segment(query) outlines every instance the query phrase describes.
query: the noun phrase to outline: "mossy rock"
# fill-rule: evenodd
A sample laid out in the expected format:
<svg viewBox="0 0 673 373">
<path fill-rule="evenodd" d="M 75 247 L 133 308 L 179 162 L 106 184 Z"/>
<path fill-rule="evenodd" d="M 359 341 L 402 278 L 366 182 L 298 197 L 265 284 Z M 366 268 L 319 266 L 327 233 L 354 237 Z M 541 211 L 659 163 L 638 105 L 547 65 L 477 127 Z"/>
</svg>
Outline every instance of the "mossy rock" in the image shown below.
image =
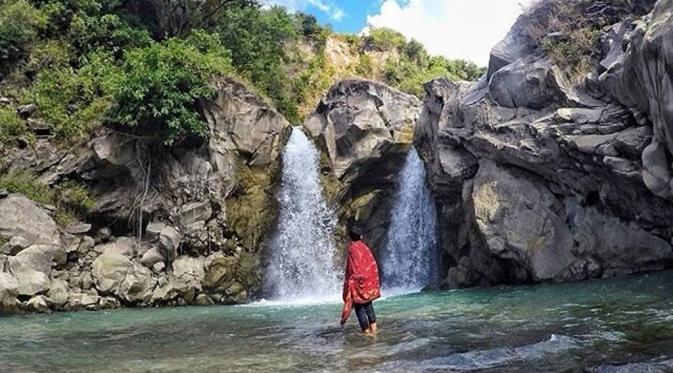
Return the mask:
<svg viewBox="0 0 673 373">
<path fill-rule="evenodd" d="M 232 297 L 237 297 L 242 293 L 246 294 L 252 294 L 257 292 L 261 286 L 261 262 L 253 255 L 246 252 L 242 252 L 234 256 L 223 256 L 215 258 L 206 271 L 203 283 L 203 287 L 214 293 L 222 293 Z"/>
<path fill-rule="evenodd" d="M 222 285 L 234 278 L 236 266 L 238 262 L 237 258 L 229 256 L 223 256 L 215 259 L 213 261 L 207 269 L 203 282 L 203 286 L 207 289 L 216 291 L 222 289 L 221 285 Z"/>
<path fill-rule="evenodd" d="M 276 213 L 273 182 L 276 177 L 277 167 L 268 168 L 239 165 L 236 177 L 235 187 L 231 195 L 227 198 L 226 205 L 227 226 L 238 238 L 240 243 L 249 250 L 257 250 L 263 241 L 268 229 L 272 224 Z"/>
</svg>

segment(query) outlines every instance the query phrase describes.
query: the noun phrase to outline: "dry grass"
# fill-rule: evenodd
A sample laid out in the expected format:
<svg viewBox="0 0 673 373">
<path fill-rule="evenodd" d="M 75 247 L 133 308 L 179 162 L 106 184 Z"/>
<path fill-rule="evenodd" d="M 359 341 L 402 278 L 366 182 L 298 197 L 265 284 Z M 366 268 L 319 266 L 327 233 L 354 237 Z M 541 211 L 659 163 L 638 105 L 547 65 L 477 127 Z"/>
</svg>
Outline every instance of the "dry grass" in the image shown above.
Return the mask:
<svg viewBox="0 0 673 373">
<path fill-rule="evenodd" d="M 588 0 L 548 0 L 534 3 L 527 11 L 532 15 L 533 23 L 527 31 L 532 40 L 565 72 L 570 80 L 575 83 L 581 83 L 588 73 L 594 70 L 597 62 L 598 40 L 603 30 L 636 11 L 628 0 L 604 0 L 600 1 Z"/>
</svg>

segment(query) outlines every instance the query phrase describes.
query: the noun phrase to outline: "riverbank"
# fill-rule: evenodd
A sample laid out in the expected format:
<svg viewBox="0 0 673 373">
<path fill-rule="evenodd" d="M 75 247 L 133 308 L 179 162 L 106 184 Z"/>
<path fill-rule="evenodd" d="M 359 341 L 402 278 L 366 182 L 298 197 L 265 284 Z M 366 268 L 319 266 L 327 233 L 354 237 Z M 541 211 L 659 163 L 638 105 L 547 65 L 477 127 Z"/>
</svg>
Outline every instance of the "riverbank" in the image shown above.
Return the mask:
<svg viewBox="0 0 673 373">
<path fill-rule="evenodd" d="M 667 284 L 673 283 L 673 271 L 645 275 L 577 283 L 446 291 L 395 296 L 375 302 L 382 330 L 375 339 L 361 337 L 352 319 L 343 331 L 338 325 L 339 303 L 287 305 L 263 302 L 240 306 L 187 307 L 152 309 L 130 309 L 45 315 L 20 315 L 2 318 L 0 365 L 8 372 L 31 371 L 39 372 L 82 371 L 94 372 L 117 371 L 280 371 L 315 370 L 412 371 L 491 369 L 495 371 L 577 371 L 609 365 L 642 362 L 649 363 L 673 359 L 673 293 Z"/>
</svg>

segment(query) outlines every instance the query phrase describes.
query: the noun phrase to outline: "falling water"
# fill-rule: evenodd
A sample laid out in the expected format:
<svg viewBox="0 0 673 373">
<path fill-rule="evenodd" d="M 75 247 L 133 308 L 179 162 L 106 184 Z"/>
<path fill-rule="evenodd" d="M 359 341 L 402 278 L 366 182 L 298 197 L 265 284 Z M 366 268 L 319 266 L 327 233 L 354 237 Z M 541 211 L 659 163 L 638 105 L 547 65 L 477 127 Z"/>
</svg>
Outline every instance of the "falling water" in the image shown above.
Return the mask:
<svg viewBox="0 0 673 373">
<path fill-rule="evenodd" d="M 398 180 L 398 189 L 395 197 L 391 215 L 391 223 L 388 234 L 386 247 L 382 255 L 383 285 L 386 289 L 411 290 L 418 290 L 429 284 L 435 277 L 437 261 L 435 257 L 437 241 L 436 230 L 437 225 L 435 205 L 429 189 L 426 183 L 426 175 L 424 165 L 414 148 L 408 153 L 405 163 Z"/>
<path fill-rule="evenodd" d="M 333 240 L 333 232 L 336 225 L 335 213 L 327 207 L 319 177 L 318 163 L 319 159 L 318 151 L 301 130 L 294 128 L 283 155 L 283 164 L 281 188 L 278 195 L 279 211 L 277 230 L 271 242 L 271 256 L 265 279 L 266 288 L 272 299 L 285 301 L 328 298 L 335 298 L 338 294 L 338 283 L 334 263 L 335 244 Z"/>
</svg>

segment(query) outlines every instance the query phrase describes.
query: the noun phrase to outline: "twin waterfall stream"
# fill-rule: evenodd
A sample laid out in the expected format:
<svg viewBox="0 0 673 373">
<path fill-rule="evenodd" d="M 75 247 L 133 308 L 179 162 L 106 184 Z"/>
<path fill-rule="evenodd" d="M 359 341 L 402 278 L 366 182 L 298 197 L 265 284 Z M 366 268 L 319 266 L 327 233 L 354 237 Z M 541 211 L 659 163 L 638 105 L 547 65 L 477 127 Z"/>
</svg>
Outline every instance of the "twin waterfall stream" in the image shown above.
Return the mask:
<svg viewBox="0 0 673 373">
<path fill-rule="evenodd" d="M 336 213 L 327 205 L 319 175 L 319 153 L 313 144 L 300 129 L 294 128 L 284 152 L 281 188 L 278 195 L 279 211 L 277 229 L 271 241 L 271 255 L 266 269 L 265 288 L 270 299 L 278 301 L 309 301 L 334 300 L 339 298 L 343 271 L 336 258 L 338 244 L 345 246 L 345 242 L 335 242 L 334 231 L 337 224 Z M 398 293 L 418 291 L 433 280 L 437 261 L 434 257 L 436 250 L 436 211 L 430 192 L 425 183 L 425 171 L 423 163 L 414 149 L 409 152 L 400 174 L 392 207 L 389 231 L 385 248 L 372 248 L 377 257 L 382 275 L 383 291 Z"/>
<path fill-rule="evenodd" d="M 438 258 L 435 258 L 437 243 L 437 220 L 436 208 L 429 188 L 426 183 L 426 172 L 422 161 L 413 147 L 409 152 L 398 179 L 398 187 L 393 206 L 387 242 L 380 258 L 380 264 L 383 274 L 383 286 L 394 292 L 411 292 L 420 290 L 425 286 L 433 282 L 438 272 Z"/>
<path fill-rule="evenodd" d="M 334 298 L 339 294 L 338 285 L 338 273 L 334 268 L 336 249 L 333 233 L 336 226 L 336 214 L 327 206 L 319 176 L 319 153 L 313 144 L 301 130 L 294 128 L 283 155 L 283 165 L 281 185 L 278 197 L 279 212 L 277 228 L 271 242 L 271 259 L 266 271 L 265 286 L 272 299 L 288 301 Z"/>
</svg>

